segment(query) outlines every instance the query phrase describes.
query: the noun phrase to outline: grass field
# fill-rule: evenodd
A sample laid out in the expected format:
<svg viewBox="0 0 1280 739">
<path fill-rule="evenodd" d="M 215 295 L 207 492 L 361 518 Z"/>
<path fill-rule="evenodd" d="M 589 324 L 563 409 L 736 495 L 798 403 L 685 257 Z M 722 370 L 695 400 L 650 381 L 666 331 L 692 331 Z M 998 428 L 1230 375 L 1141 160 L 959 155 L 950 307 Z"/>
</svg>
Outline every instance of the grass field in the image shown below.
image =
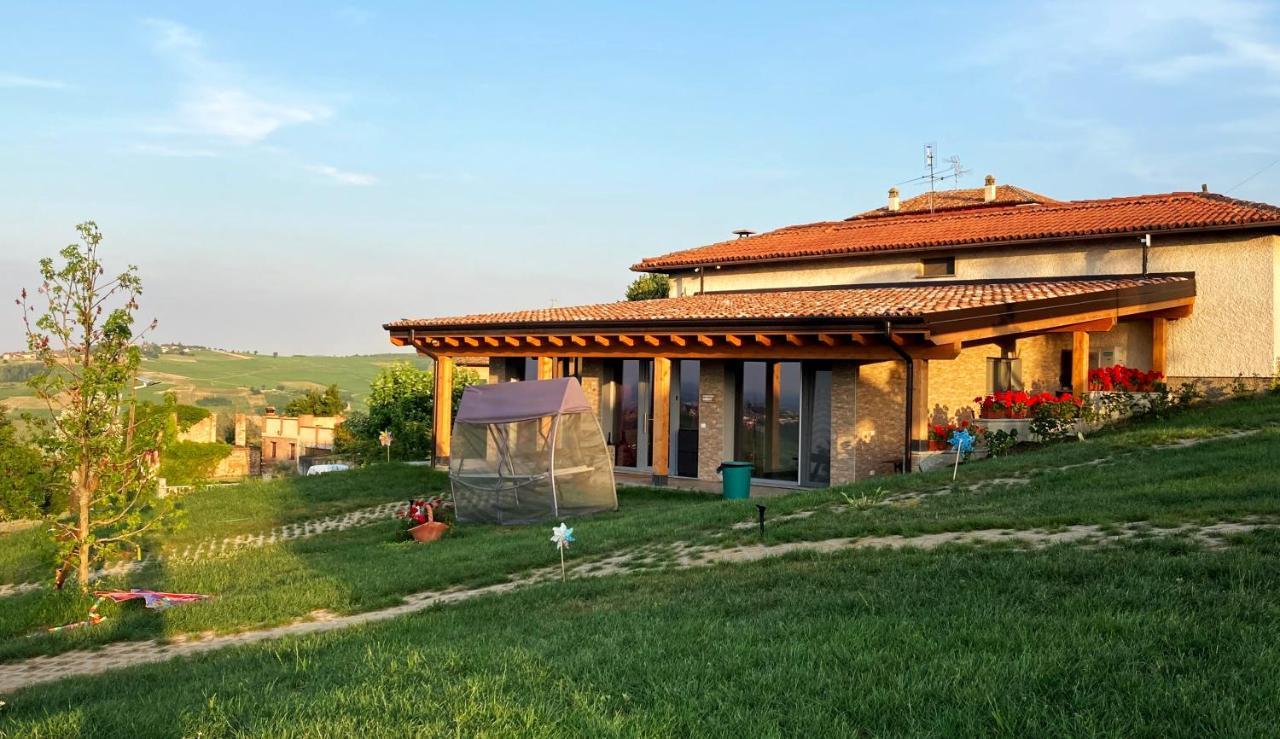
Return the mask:
<svg viewBox="0 0 1280 739">
<path fill-rule="evenodd" d="M 333 383 L 349 395 L 354 408 L 363 408 L 370 384 L 381 368 L 395 362 L 410 361 L 424 368 L 430 367 L 430 361 L 411 352 L 339 357 L 319 356 L 283 356 L 277 357 L 199 350 L 187 355 L 166 354 L 157 359 L 144 359 L 140 375 L 157 383 L 139 392 L 140 399 L 156 401 L 166 392 L 175 392 L 180 402 L 190 404 L 200 401 L 212 411 L 259 411 L 268 404 L 283 405 L 294 395 L 310 388 L 322 388 Z M 14 411 L 35 410 L 28 387 L 22 383 L 0 383 L 0 399 Z M 250 393 L 253 388 L 259 389 L 261 393 Z"/>
<path fill-rule="evenodd" d="M 664 569 L 662 558 L 627 575 L 540 585 L 338 633 L 289 639 L 21 691 L 0 716 L 0 734 L 58 736 L 79 733 L 154 735 L 669 735 L 1272 735 L 1280 717 L 1280 680 L 1273 669 L 1280 650 L 1280 534 L 1269 528 L 1232 535 L 1217 549 L 1168 528 L 1222 522 L 1280 523 L 1280 500 L 1273 460 L 1280 457 L 1280 395 L 1187 410 L 1167 421 L 1135 423 L 1092 438 L 962 467 L 960 485 L 943 473 L 899 477 L 770 499 L 766 543 L 997 529 L 1055 531 L 1078 523 L 1138 533 L 1097 546 L 952 545 L 929 551 L 862 550 L 832 555 L 803 555 L 694 570 Z M 409 592 L 495 582 L 557 562 L 544 527 L 460 527 L 440 545 L 396 541 L 393 521 L 217 559 L 147 569 L 119 585 L 214 593 L 215 601 L 165 612 L 119 611 L 95 630 L 29 637 L 39 626 L 80 617 L 87 604 L 72 594 L 33 593 L 3 599 L 0 611 L 0 661 L 105 642 L 282 624 L 321 608 L 342 614 L 392 605 Z M 341 476 L 210 491 L 190 499 L 187 527 L 157 545 L 174 548 L 207 532 L 230 535 L 440 487 L 442 480 L 426 470 L 390 465 Z M 571 561 L 578 564 L 629 550 L 685 543 L 724 547 L 760 542 L 758 532 L 730 527 L 753 516 L 755 501 L 729 502 L 683 493 L 627 489 L 619 512 L 580 520 Z M 33 566 L 39 531 L 0 536 L 0 583 Z M 1251 434 L 1170 448 L 1158 447 L 1242 430 Z M 975 481 L 1015 478 L 1027 482 L 970 488 Z M 889 505 L 875 501 L 907 493 L 926 494 Z"/>
</svg>

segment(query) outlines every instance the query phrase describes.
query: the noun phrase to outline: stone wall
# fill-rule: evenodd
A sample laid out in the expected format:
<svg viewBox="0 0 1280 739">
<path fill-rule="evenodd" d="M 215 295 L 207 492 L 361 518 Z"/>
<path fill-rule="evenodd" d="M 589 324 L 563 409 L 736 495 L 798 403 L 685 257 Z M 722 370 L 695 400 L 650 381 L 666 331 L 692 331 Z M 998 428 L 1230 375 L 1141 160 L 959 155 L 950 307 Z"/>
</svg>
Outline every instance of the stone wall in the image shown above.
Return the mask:
<svg viewBox="0 0 1280 739">
<path fill-rule="evenodd" d="M 218 420 L 215 414 L 211 415 L 193 424 L 184 431 L 179 431 L 178 441 L 188 441 L 200 443 L 213 443 L 219 441 L 218 434 Z"/>
<path fill-rule="evenodd" d="M 831 407 L 830 476 L 832 485 L 857 480 L 857 454 L 858 442 L 856 390 L 858 375 L 858 364 L 851 362 L 836 362 L 832 367 Z"/>
<path fill-rule="evenodd" d="M 901 459 L 905 443 L 904 434 L 905 412 L 905 364 L 897 361 L 886 361 L 858 366 L 855 396 L 856 417 L 855 434 L 855 466 L 857 478 L 862 479 L 874 475 L 893 472 L 893 461 Z"/>
<path fill-rule="evenodd" d="M 698 478 L 713 480 L 717 478 L 716 469 L 726 457 L 725 453 L 728 443 L 726 435 L 726 417 L 731 412 L 724 361 L 703 360 L 700 365 L 699 384 L 699 427 Z"/>
<path fill-rule="evenodd" d="M 248 447 L 233 447 L 229 455 L 221 460 L 219 462 L 210 476 L 210 480 L 217 481 L 232 481 L 245 479 L 253 472 L 254 450 Z"/>
<path fill-rule="evenodd" d="M 603 379 L 603 360 L 583 358 L 580 365 L 580 383 L 588 401 L 599 420 L 601 409 L 601 395 L 604 386 Z"/>
<path fill-rule="evenodd" d="M 987 393 L 988 358 L 1001 356 L 1001 347 L 991 344 L 965 349 L 955 360 L 933 360 L 929 362 L 928 405 L 931 424 L 942 424 L 958 418 L 973 418 L 975 411 L 974 398 Z M 899 390 L 905 394 L 905 386 Z"/>
</svg>

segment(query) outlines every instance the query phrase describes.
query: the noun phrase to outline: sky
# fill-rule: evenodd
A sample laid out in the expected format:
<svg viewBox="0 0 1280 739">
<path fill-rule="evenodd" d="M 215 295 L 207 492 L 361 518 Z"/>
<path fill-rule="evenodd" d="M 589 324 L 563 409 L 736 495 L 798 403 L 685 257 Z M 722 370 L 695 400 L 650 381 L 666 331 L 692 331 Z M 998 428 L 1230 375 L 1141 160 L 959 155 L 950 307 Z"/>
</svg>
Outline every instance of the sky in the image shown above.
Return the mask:
<svg viewBox="0 0 1280 739">
<path fill-rule="evenodd" d="M 344 354 L 390 351 L 381 323 L 396 319 L 609 301 L 621 298 L 638 259 L 730 238 L 731 231 L 836 219 L 884 204 L 888 187 L 921 175 L 925 142 L 970 170 L 959 185 L 979 187 L 985 174 L 1058 198 L 1089 198 L 1209 188 L 1239 198 L 1280 203 L 1280 5 L 1232 0 L 1039 3 L 363 3 L 47 3 L 12 0 L 0 11 L 0 298 L 37 286 L 36 262 L 74 240 L 74 224 L 93 219 L 105 234 L 103 255 L 111 269 L 136 264 L 145 283 L 141 320 L 159 319 L 155 339 L 262 352 Z M 0 350 L 24 345 L 17 306 L 0 302 Z"/>
</svg>

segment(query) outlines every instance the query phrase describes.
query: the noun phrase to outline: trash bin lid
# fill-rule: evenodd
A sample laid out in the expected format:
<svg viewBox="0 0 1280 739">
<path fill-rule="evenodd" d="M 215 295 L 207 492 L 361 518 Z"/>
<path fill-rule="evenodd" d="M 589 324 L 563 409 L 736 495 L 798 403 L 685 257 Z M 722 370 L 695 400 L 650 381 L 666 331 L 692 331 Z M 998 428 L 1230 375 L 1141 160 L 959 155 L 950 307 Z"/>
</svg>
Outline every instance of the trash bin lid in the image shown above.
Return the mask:
<svg viewBox="0 0 1280 739">
<path fill-rule="evenodd" d="M 720 466 L 724 468 L 731 468 L 752 467 L 755 465 L 751 462 L 739 461 L 723 461 Z"/>
</svg>

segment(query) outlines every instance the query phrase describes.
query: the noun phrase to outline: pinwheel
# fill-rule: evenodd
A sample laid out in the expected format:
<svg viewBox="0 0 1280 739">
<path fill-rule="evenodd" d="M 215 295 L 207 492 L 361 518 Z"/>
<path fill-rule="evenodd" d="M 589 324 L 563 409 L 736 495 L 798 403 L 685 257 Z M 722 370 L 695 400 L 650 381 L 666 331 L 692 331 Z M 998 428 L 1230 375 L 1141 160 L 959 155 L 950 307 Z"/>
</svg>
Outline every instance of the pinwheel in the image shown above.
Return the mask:
<svg viewBox="0 0 1280 739">
<path fill-rule="evenodd" d="M 563 521 L 559 526 L 553 528 L 552 536 L 550 540 L 554 543 L 559 551 L 560 555 L 562 575 L 562 582 L 567 580 L 564 551 L 569 548 L 570 544 L 574 542 L 573 529 L 568 527 Z"/>
<path fill-rule="evenodd" d="M 975 438 L 967 429 L 961 429 L 952 433 L 948 442 L 954 449 L 956 453 L 956 457 L 955 464 L 953 468 L 953 481 L 955 480 L 958 472 L 958 465 L 962 455 L 967 454 L 973 451 Z"/>
</svg>

